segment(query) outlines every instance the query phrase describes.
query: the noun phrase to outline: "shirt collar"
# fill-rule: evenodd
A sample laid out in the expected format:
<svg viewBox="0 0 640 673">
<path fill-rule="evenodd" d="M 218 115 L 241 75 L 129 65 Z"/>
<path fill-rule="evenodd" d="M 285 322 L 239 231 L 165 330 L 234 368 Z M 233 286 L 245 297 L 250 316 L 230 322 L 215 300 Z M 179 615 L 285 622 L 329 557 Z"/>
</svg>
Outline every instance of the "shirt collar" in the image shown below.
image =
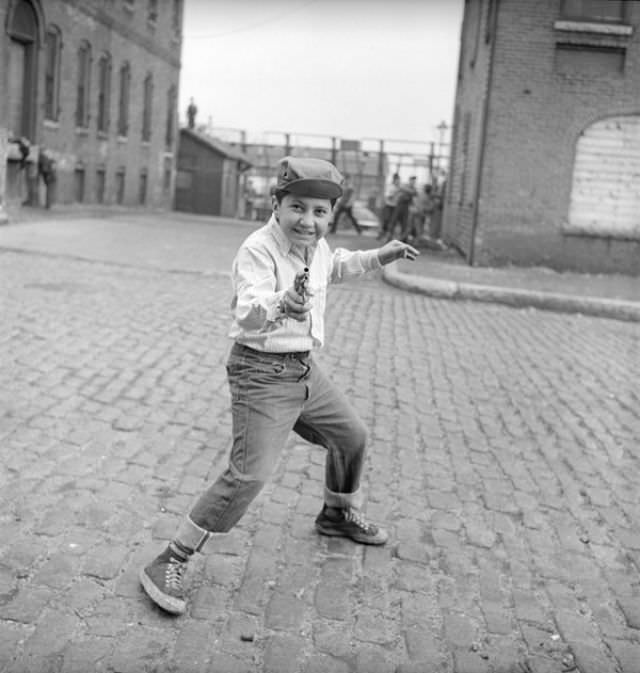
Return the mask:
<svg viewBox="0 0 640 673">
<path fill-rule="evenodd" d="M 272 214 L 267 224 L 271 233 L 275 240 L 283 255 L 288 255 L 292 248 L 292 244 L 286 235 L 285 235 L 276 219 L 274 214 Z"/>
<path fill-rule="evenodd" d="M 284 232 L 275 218 L 275 214 L 272 214 L 267 224 L 268 227 L 271 234 L 275 240 L 283 256 L 288 256 L 293 250 L 305 261 L 305 251 L 294 246 Z"/>
</svg>

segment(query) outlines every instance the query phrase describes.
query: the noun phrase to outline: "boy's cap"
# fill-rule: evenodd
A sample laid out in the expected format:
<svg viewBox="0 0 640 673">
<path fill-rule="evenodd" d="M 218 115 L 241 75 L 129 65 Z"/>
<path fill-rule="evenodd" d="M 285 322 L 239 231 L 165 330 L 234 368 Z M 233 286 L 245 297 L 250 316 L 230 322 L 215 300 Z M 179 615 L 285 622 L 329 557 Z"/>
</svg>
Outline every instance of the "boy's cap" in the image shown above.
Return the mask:
<svg viewBox="0 0 640 673">
<path fill-rule="evenodd" d="M 288 156 L 279 161 L 276 189 L 285 191 L 299 195 L 325 199 L 336 199 L 342 195 L 342 189 L 343 177 L 333 164 L 324 160 L 312 158 Z"/>
</svg>

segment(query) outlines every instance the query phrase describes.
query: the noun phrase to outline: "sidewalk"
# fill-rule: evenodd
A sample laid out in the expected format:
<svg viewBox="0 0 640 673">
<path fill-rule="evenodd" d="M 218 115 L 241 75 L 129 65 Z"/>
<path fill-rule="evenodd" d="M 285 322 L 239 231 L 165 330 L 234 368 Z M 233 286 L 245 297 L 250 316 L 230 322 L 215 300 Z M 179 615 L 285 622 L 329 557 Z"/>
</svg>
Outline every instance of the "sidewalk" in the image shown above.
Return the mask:
<svg viewBox="0 0 640 673">
<path fill-rule="evenodd" d="M 572 272 L 559 272 L 543 267 L 524 268 L 520 267 L 486 268 L 468 266 L 458 253 L 451 250 L 435 251 L 423 249 L 419 258 L 414 262 L 403 261 L 385 268 L 383 276 L 387 282 L 402 289 L 440 298 L 504 304 L 519 308 L 528 307 L 570 313 L 578 313 L 631 321 L 640 321 L 640 278 L 622 275 L 587 274 Z"/>
</svg>

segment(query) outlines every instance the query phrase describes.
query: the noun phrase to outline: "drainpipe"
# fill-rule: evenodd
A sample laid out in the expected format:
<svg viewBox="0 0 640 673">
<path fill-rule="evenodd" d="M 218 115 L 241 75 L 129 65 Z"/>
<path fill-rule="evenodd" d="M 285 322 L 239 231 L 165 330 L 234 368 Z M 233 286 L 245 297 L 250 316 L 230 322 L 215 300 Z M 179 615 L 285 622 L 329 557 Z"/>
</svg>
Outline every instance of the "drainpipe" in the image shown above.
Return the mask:
<svg viewBox="0 0 640 673">
<path fill-rule="evenodd" d="M 493 13 L 488 19 L 491 23 L 491 41 L 489 59 L 489 65 L 485 98 L 483 104 L 481 134 L 475 182 L 475 197 L 473 205 L 470 248 L 468 258 L 468 265 L 473 266 L 475 258 L 475 247 L 479 213 L 479 205 L 482 183 L 482 174 L 486 144 L 488 122 L 489 102 L 493 79 L 495 46 L 497 39 L 497 28 L 499 8 L 499 0 L 494 0 Z"/>
</svg>

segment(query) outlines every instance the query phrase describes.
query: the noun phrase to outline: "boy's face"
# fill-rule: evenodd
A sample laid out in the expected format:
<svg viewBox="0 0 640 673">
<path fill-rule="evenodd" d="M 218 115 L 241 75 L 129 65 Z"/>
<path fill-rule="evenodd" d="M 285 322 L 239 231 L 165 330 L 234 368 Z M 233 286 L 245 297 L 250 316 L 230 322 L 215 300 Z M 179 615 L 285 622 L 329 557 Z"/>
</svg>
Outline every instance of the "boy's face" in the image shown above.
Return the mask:
<svg viewBox="0 0 640 673">
<path fill-rule="evenodd" d="M 291 243 L 303 247 L 315 244 L 318 240 L 326 235 L 331 221 L 332 208 L 331 201 L 327 199 L 303 196 L 287 193 L 279 203 L 274 195 L 272 202 L 274 214 L 281 228 Z"/>
</svg>

